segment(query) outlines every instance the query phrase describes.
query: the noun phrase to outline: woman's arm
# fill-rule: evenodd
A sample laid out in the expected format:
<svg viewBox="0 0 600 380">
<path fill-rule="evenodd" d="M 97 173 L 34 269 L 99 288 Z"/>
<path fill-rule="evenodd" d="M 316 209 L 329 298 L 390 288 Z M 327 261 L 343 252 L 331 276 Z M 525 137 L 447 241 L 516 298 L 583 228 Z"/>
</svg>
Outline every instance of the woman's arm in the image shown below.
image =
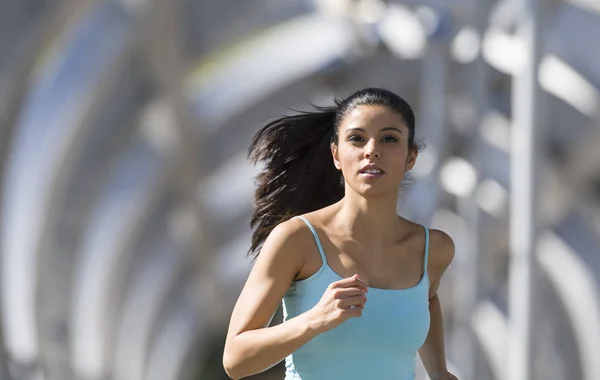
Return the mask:
<svg viewBox="0 0 600 380">
<path fill-rule="evenodd" d="M 261 372 L 275 365 L 314 337 L 315 333 L 303 314 L 285 323 L 272 327 L 268 326 L 286 291 L 299 271 L 303 261 L 298 249 L 302 247 L 301 230 L 296 220 L 291 220 L 276 227 L 267 239 L 251 271 L 232 313 L 224 350 L 223 363 L 226 372 L 232 379 L 237 379 Z"/>
<path fill-rule="evenodd" d="M 265 371 L 280 362 L 287 356 L 308 342 L 318 334 L 315 327 L 313 328 L 306 313 L 284 323 L 271 327 L 246 331 L 234 337 L 228 342 L 224 354 L 223 363 L 226 373 L 233 379 L 238 379 Z"/>
<path fill-rule="evenodd" d="M 453 259 L 455 250 L 453 241 L 448 235 L 440 231 L 432 231 L 431 238 L 429 267 L 428 272 L 432 281 L 430 286 L 429 299 L 429 308 L 431 320 L 429 332 L 423 345 L 419 350 L 419 354 L 427 372 L 432 380 L 452 380 L 457 378 L 447 371 L 444 340 L 444 334 L 443 321 L 440 302 L 437 293 L 442 276 Z"/>
<path fill-rule="evenodd" d="M 419 350 L 419 354 L 427 372 L 432 380 L 433 380 L 435 375 L 443 374 L 447 372 L 444 342 L 444 335 L 443 322 L 440 304 L 438 297 L 435 295 L 429 302 L 429 308 L 431 319 L 430 329 L 424 344 Z M 446 379 L 442 377 L 439 379 Z"/>
</svg>

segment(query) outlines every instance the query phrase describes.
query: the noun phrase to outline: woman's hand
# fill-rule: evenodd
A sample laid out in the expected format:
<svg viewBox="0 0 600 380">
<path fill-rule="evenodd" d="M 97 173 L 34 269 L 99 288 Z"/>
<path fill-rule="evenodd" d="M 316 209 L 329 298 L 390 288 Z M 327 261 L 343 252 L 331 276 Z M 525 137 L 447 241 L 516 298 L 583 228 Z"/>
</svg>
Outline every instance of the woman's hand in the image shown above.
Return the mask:
<svg viewBox="0 0 600 380">
<path fill-rule="evenodd" d="M 321 299 L 308 313 L 309 320 L 313 327 L 320 333 L 330 330 L 338 326 L 349 318 L 357 318 L 361 316 L 366 302 L 366 293 L 368 289 L 365 283 L 356 275 L 332 283 L 328 286 Z"/>
<path fill-rule="evenodd" d="M 447 372 L 437 373 L 430 376 L 430 380 L 458 380 L 458 378 L 452 374 L 446 371 Z"/>
</svg>

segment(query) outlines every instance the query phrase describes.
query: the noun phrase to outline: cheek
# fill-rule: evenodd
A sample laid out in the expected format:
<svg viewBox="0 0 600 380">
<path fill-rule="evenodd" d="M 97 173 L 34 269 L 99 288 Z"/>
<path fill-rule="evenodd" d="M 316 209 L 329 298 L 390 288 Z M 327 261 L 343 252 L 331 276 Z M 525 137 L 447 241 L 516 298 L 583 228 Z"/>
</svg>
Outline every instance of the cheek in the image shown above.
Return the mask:
<svg viewBox="0 0 600 380">
<path fill-rule="evenodd" d="M 339 160 L 342 165 L 343 166 L 352 165 L 353 162 L 355 162 L 360 159 L 360 151 L 357 149 L 350 147 L 340 147 L 339 153 L 338 154 Z"/>
<path fill-rule="evenodd" d="M 395 145 L 397 146 L 390 147 L 389 156 L 390 157 L 394 157 L 396 161 L 403 163 L 408 159 L 408 151 L 406 147 L 399 145 Z"/>
</svg>

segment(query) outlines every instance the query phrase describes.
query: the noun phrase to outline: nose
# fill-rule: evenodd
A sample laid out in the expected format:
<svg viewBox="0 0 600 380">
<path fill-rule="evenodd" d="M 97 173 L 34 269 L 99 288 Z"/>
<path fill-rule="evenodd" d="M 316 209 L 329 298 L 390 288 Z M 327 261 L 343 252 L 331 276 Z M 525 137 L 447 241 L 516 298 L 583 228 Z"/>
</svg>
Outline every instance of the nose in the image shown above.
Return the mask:
<svg viewBox="0 0 600 380">
<path fill-rule="evenodd" d="M 372 139 L 365 147 L 365 158 L 372 159 L 378 159 L 380 158 L 380 154 L 376 146 L 375 142 Z"/>
</svg>

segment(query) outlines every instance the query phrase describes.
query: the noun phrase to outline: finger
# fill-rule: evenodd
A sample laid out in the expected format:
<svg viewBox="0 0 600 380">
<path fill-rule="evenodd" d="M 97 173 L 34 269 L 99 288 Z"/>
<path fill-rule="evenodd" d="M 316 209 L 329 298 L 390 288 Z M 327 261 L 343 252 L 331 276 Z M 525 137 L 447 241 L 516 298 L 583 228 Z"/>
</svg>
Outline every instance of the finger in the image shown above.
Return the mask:
<svg viewBox="0 0 600 380">
<path fill-rule="evenodd" d="M 332 284 L 334 288 L 339 288 L 355 286 L 361 287 L 366 293 L 368 290 L 368 288 L 365 282 L 356 275 L 354 275 L 354 276 L 342 279 Z"/>
<path fill-rule="evenodd" d="M 364 292 L 360 291 L 356 292 L 353 293 L 355 294 L 349 294 L 345 296 L 337 298 L 335 298 L 341 301 L 349 299 L 358 299 L 362 300 L 362 305 L 366 304 L 367 300 L 367 298 Z"/>
<path fill-rule="evenodd" d="M 365 290 L 365 292 L 368 292 L 368 286 L 366 282 L 356 274 L 354 277 L 358 282 Z"/>
<path fill-rule="evenodd" d="M 363 296 L 366 301 L 366 296 L 364 291 L 362 288 L 356 287 L 351 287 L 347 288 L 337 289 L 334 292 L 334 298 L 336 299 L 340 299 L 348 297 L 357 296 Z"/>
<path fill-rule="evenodd" d="M 343 298 L 339 304 L 340 308 L 345 309 L 347 309 L 351 307 L 357 307 L 364 308 L 365 302 L 365 298 L 364 298 L 360 296 L 355 296 L 351 297 Z"/>
<path fill-rule="evenodd" d="M 363 309 L 358 307 L 354 307 L 356 308 L 349 308 L 342 311 L 342 316 L 346 318 L 358 318 L 362 316 Z"/>
</svg>

